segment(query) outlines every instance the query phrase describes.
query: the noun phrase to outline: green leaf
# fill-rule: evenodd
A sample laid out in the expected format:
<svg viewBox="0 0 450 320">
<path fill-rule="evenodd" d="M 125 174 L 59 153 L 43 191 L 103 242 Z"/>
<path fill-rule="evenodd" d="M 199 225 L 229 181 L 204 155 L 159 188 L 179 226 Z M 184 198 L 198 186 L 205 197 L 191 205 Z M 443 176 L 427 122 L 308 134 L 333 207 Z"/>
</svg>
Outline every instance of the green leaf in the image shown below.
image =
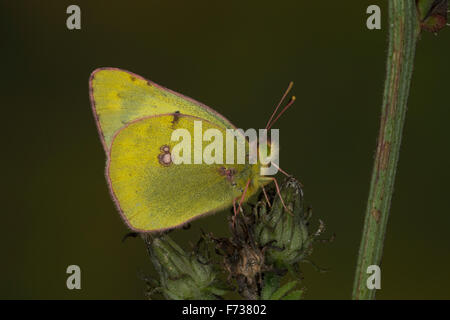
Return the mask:
<svg viewBox="0 0 450 320">
<path fill-rule="evenodd" d="M 298 284 L 298 281 L 294 280 L 287 283 L 281 287 L 277 290 L 271 295 L 270 300 L 279 300 L 282 298 Z"/>
<path fill-rule="evenodd" d="M 296 290 L 292 291 L 281 299 L 282 300 L 300 300 L 304 292 L 303 290 L 299 289 L 300 290 Z"/>
<path fill-rule="evenodd" d="M 279 286 L 279 283 L 280 277 L 276 275 L 273 273 L 265 273 L 264 276 L 264 285 L 261 294 L 261 300 L 271 300 L 271 297 Z"/>
</svg>

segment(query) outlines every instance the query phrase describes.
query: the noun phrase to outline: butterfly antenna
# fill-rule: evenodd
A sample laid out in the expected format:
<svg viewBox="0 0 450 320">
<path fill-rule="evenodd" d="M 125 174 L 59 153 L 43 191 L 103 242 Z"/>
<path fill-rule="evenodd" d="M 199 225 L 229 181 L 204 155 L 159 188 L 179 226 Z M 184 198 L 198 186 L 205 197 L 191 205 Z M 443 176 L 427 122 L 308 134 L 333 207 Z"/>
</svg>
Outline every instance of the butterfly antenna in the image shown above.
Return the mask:
<svg viewBox="0 0 450 320">
<path fill-rule="evenodd" d="M 284 100 L 293 86 L 293 82 L 291 81 L 288 86 L 287 90 L 286 90 L 277 106 L 271 116 L 266 126 L 266 130 L 267 129 L 273 118 L 277 112 L 281 105 Z"/>
<path fill-rule="evenodd" d="M 287 109 L 295 102 L 296 98 L 297 97 L 293 96 L 292 97 L 289 102 L 278 115 L 270 124 L 266 129 L 269 130 L 273 125 Z"/>
</svg>

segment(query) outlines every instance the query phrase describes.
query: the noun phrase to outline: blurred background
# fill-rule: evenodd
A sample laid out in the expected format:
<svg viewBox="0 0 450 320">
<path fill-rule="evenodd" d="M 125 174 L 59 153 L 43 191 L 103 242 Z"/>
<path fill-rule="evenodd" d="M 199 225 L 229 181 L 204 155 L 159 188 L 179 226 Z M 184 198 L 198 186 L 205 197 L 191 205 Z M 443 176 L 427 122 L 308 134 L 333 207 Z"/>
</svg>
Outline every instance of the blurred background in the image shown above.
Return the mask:
<svg viewBox="0 0 450 320">
<path fill-rule="evenodd" d="M 0 225 L 0 299 L 143 299 L 144 285 L 137 272 L 152 273 L 152 267 L 141 239 L 120 240 L 128 231 L 110 199 L 104 176 L 105 157 L 92 114 L 88 92 L 88 77 L 95 68 L 108 66 L 126 69 L 211 106 L 241 128 L 263 128 L 290 80 L 296 82 L 292 93 L 298 97 L 294 107 L 277 122 L 281 143 L 281 166 L 304 183 L 305 202 L 314 207 L 314 217 L 325 221 L 328 235 L 337 234 L 334 244 L 317 244 L 311 259 L 320 266 L 332 270 L 321 275 L 308 264 L 302 265 L 308 299 L 349 299 L 351 294 L 379 122 L 387 46 L 387 1 L 170 1 L 80 1 L 82 30 L 66 29 L 66 8 L 75 1 L 3 1 L 0 8 L 2 74 L 0 78 L 3 119 L 2 188 L 3 207 Z M 449 109 L 450 28 L 445 28 L 439 35 L 423 34 L 418 46 L 404 138 L 382 265 L 382 288 L 377 294 L 378 299 L 448 299 L 450 283 L 449 196 L 450 190 Z M 201 228 L 226 236 L 228 211 L 195 221 L 189 231 L 179 230 L 170 233 L 179 243 L 196 242 Z M 369 31 L 366 27 L 366 7 L 371 4 L 380 4 L 383 19 L 382 30 Z M 66 285 L 66 267 L 72 264 L 80 265 L 82 274 L 82 290 L 67 290 Z"/>
</svg>

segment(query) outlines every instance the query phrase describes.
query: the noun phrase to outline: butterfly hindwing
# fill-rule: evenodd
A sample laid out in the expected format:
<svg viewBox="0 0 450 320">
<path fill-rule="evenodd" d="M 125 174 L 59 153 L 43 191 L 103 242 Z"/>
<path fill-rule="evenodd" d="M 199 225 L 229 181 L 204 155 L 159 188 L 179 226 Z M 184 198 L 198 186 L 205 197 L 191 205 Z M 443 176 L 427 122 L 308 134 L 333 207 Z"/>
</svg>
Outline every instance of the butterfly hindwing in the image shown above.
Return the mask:
<svg viewBox="0 0 450 320">
<path fill-rule="evenodd" d="M 132 229 L 140 231 L 149 231 L 167 229 L 181 225 L 204 214 L 222 209 L 230 206 L 233 200 L 241 195 L 248 179 L 254 180 L 254 165 L 193 164 L 174 164 L 172 151 L 179 141 L 171 141 L 172 134 L 177 128 L 182 128 L 188 131 L 192 138 L 191 149 L 194 154 L 194 121 L 202 121 L 203 132 L 210 128 L 218 129 L 225 138 L 225 128 L 200 118 L 176 113 L 172 114 L 153 116 L 134 121 L 122 128 L 114 137 L 108 159 L 107 175 L 113 197 L 127 223 Z M 210 143 L 203 142 L 202 149 Z"/>
</svg>

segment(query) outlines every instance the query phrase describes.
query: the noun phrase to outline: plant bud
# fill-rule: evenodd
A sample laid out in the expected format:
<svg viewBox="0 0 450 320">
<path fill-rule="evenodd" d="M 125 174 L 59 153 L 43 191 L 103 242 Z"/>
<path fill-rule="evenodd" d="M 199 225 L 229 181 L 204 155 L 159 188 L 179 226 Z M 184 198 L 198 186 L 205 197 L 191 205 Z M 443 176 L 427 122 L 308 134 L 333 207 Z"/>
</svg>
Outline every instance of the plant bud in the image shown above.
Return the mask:
<svg viewBox="0 0 450 320">
<path fill-rule="evenodd" d="M 158 237 L 153 237 L 150 241 L 146 240 L 151 259 L 160 277 L 160 286 L 159 291 L 163 294 L 166 299 L 177 300 L 189 300 L 193 299 L 200 300 L 209 300 L 216 299 L 226 292 L 218 286 L 217 275 L 210 264 L 203 264 L 204 257 L 199 257 L 200 253 L 187 253 L 170 238 L 166 235 Z"/>
<path fill-rule="evenodd" d="M 300 261 L 306 255 L 308 255 L 313 239 L 308 235 L 307 221 L 303 209 L 303 196 L 300 184 L 297 180 L 290 178 L 282 185 L 280 194 L 286 206 L 290 212 L 285 209 L 279 195 L 275 195 L 275 200 L 272 207 L 268 210 L 266 206 L 256 207 L 257 215 L 257 219 L 255 227 L 255 240 L 261 246 L 267 246 L 266 255 L 267 263 L 273 265 L 277 268 L 285 269 Z"/>
</svg>

